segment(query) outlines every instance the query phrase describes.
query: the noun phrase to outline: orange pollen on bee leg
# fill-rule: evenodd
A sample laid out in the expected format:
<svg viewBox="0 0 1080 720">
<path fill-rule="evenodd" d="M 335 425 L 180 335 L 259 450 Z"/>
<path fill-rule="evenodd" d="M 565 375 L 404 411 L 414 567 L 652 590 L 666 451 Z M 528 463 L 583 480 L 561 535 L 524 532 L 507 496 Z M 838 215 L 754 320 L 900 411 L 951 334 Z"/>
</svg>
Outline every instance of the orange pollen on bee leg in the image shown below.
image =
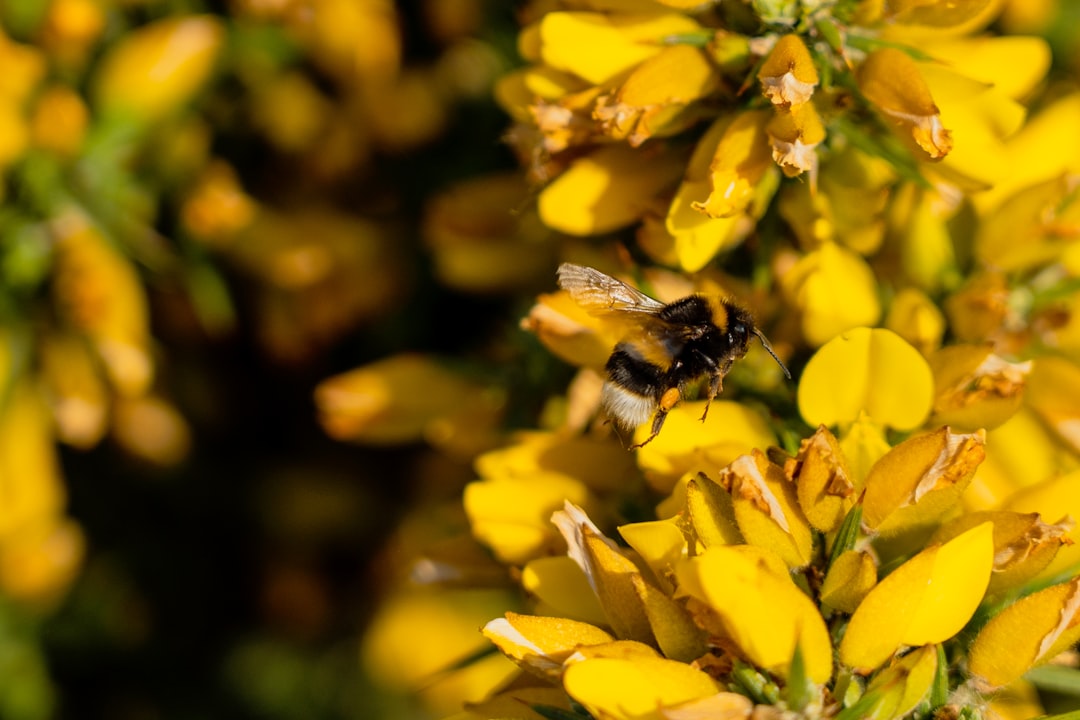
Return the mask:
<svg viewBox="0 0 1080 720">
<path fill-rule="evenodd" d="M 660 409 L 666 412 L 670 410 L 678 403 L 681 398 L 679 388 L 673 387 L 665 391 L 661 397 L 659 403 Z"/>
</svg>

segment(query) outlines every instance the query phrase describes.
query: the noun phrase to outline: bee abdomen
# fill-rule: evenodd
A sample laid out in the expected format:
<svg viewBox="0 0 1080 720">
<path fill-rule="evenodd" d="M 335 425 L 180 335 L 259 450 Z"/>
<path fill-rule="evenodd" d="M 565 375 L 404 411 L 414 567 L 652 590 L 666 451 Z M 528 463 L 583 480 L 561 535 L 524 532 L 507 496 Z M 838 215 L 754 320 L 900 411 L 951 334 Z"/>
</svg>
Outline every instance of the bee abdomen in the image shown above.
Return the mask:
<svg viewBox="0 0 1080 720">
<path fill-rule="evenodd" d="M 601 403 L 610 420 L 622 430 L 631 431 L 639 425 L 649 421 L 659 405 L 651 396 L 638 395 L 609 381 L 604 384 L 601 397 Z"/>
<path fill-rule="evenodd" d="M 601 401 L 608 415 L 620 428 L 631 429 L 649 420 L 656 411 L 662 389 L 663 369 L 639 356 L 632 346 L 620 342 L 606 364 L 608 381 L 604 384 Z"/>
</svg>

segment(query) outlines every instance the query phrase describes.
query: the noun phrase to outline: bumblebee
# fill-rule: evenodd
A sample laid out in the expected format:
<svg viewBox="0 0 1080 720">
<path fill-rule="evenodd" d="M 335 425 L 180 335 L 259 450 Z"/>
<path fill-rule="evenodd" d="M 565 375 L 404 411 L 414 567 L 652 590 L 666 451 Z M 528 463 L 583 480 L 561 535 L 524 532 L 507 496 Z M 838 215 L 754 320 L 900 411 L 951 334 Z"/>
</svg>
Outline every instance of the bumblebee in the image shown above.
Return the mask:
<svg viewBox="0 0 1080 720">
<path fill-rule="evenodd" d="M 734 362 L 746 355 L 751 335 L 756 335 L 790 380 L 791 375 L 776 354 L 748 311 L 731 300 L 695 294 L 665 304 L 618 280 L 590 267 L 563 262 L 557 270 L 558 284 L 586 311 L 595 316 L 618 316 L 631 324 L 632 331 L 616 345 L 606 364 L 607 378 L 602 388 L 601 405 L 609 418 L 622 434 L 629 433 L 652 417 L 651 434 L 634 448 L 647 444 L 658 435 L 668 414 L 683 397 L 688 386 L 704 378 L 708 379 L 706 404 L 701 420 L 705 421 L 711 401 L 722 391 L 722 382 Z"/>
</svg>

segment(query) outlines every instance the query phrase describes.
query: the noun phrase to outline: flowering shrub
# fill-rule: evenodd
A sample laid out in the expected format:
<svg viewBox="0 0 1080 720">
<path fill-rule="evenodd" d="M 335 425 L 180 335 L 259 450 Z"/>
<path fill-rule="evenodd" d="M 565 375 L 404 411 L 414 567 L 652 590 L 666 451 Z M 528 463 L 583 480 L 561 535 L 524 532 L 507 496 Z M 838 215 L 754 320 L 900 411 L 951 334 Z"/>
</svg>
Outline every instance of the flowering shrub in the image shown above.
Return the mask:
<svg viewBox="0 0 1080 720">
<path fill-rule="evenodd" d="M 491 670 L 492 691 L 470 695 L 455 720 L 498 718 L 776 718 L 1035 717 L 1045 713 L 1035 689 L 1051 678 L 1076 700 L 1080 674 L 1072 648 L 1080 637 L 1080 559 L 1075 548 L 1080 496 L 1080 356 L 1077 352 L 1076 174 L 1080 151 L 1067 129 L 1080 121 L 1080 96 L 1066 91 L 1040 98 L 1051 62 L 1050 45 L 1041 37 L 1002 33 L 1018 17 L 1001 2 L 712 2 L 579 0 L 525 5 L 518 47 L 527 65 L 502 77 L 496 96 L 515 122 L 507 137 L 536 187 L 539 220 L 564 237 L 563 259 L 600 268 L 666 303 L 693 293 L 733 296 L 746 304 L 798 378 L 796 391 L 757 349 L 737 362 L 706 419 L 691 386 L 654 440 L 632 452 L 621 447 L 649 440 L 648 423 L 621 440 L 599 414 L 607 358 L 616 344 L 646 330 L 576 305 L 565 291 L 541 295 L 523 323 L 551 353 L 580 369 L 565 396 L 549 408 L 543 431 L 510 437 L 507 446 L 481 455 L 463 500 L 472 535 L 522 588 L 520 604 L 486 623 L 482 634 L 520 670 Z M 426 582 L 465 577 L 469 567 L 448 554 Z"/>
</svg>

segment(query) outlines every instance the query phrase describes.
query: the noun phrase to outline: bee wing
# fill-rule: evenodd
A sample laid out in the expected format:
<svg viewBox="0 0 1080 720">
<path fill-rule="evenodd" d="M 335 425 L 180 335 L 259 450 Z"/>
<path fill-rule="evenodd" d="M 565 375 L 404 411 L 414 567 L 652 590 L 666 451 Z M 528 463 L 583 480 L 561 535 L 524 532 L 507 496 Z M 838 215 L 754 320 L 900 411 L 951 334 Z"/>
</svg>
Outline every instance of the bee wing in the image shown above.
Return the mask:
<svg viewBox="0 0 1080 720">
<path fill-rule="evenodd" d="M 590 267 L 568 263 L 562 263 L 557 270 L 558 285 L 569 293 L 574 301 L 592 314 L 617 313 L 642 313 L 648 315 L 656 315 L 665 305 L 634 288 L 618 280 Z"/>
</svg>

